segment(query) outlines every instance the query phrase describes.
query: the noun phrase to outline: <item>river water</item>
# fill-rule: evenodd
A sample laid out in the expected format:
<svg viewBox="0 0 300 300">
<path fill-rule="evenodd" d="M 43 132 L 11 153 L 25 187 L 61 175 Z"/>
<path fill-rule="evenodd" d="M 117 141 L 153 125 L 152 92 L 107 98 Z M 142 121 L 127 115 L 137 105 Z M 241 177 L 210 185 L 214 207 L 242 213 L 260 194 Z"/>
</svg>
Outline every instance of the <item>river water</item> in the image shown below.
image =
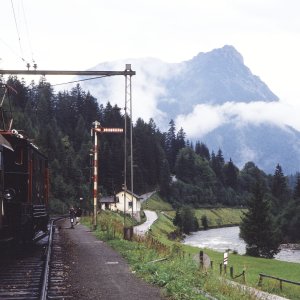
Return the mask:
<svg viewBox="0 0 300 300">
<path fill-rule="evenodd" d="M 204 231 L 200 231 L 193 233 L 185 238 L 183 242 L 185 244 L 201 248 L 209 248 L 220 252 L 224 252 L 228 249 L 237 251 L 240 254 L 245 254 L 246 245 L 244 241 L 239 238 L 239 229 L 238 225 L 233 227 L 219 228 Z M 284 261 L 295 262 L 300 263 L 300 250 L 283 249 L 275 256 L 275 260 L 276 259 Z"/>
</svg>

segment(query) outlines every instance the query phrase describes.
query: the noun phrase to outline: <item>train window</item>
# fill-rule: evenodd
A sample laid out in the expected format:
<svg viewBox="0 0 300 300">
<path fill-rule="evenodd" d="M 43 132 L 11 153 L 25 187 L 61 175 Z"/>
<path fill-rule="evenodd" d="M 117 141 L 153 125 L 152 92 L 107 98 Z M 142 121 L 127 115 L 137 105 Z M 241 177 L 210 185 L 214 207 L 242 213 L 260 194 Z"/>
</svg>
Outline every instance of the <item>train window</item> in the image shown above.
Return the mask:
<svg viewBox="0 0 300 300">
<path fill-rule="evenodd" d="M 2 161 L 2 151 L 0 151 L 0 170 L 4 169 L 3 168 Z"/>
<path fill-rule="evenodd" d="M 22 165 L 23 163 L 23 148 L 21 147 L 16 147 L 15 154 L 15 164 Z"/>
</svg>

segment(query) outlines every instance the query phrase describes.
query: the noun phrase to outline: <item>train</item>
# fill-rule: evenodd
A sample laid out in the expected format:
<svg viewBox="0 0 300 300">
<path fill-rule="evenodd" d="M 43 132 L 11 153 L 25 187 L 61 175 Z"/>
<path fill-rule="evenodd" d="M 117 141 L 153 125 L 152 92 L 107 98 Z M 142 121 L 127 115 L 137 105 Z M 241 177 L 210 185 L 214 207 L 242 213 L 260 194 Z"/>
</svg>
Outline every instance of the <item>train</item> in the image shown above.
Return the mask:
<svg viewBox="0 0 300 300">
<path fill-rule="evenodd" d="M 38 147 L 34 145 L 32 141 L 16 130 L 0 130 L 0 242 L 5 241 L 32 241 L 39 232 L 47 232 L 49 219 L 48 201 L 49 185 L 49 179 L 48 160 L 46 156 L 42 154 Z"/>
</svg>

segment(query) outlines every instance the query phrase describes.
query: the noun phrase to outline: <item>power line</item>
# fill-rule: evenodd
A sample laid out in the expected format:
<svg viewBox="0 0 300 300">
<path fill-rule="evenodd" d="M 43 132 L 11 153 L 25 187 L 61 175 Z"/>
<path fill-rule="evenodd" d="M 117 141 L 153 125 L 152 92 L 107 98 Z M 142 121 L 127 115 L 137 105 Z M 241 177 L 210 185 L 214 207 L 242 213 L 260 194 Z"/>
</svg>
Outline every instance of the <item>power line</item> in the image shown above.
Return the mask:
<svg viewBox="0 0 300 300">
<path fill-rule="evenodd" d="M 66 82 L 64 83 L 55 84 L 51 84 L 51 86 L 56 86 L 68 84 L 73 83 L 84 81 L 92 80 L 101 78 L 105 77 L 109 77 L 108 75 L 105 75 L 101 76 L 95 77 L 84 79 L 78 80 Z"/>
<path fill-rule="evenodd" d="M 23 15 L 25 23 L 26 30 L 28 42 L 31 54 L 31 58 L 33 63 L 35 63 L 32 47 L 29 31 L 28 26 L 28 24 L 25 12 L 24 5 L 24 1 L 22 0 L 22 7 Z"/>
<path fill-rule="evenodd" d="M 7 44 L 0 36 L 0 40 L 10 51 L 24 62 L 26 62 L 24 58 L 21 56 L 15 51 L 14 50 L 9 44 Z"/>
<path fill-rule="evenodd" d="M 21 43 L 20 35 L 17 22 L 16 18 L 15 11 L 13 3 L 13 0 L 11 0 L 11 2 L 13 13 L 15 24 L 18 37 L 19 44 L 20 48 L 21 56 L 25 56 L 23 54 L 23 51 Z M 25 61 L 24 58 L 23 60 Z"/>
</svg>

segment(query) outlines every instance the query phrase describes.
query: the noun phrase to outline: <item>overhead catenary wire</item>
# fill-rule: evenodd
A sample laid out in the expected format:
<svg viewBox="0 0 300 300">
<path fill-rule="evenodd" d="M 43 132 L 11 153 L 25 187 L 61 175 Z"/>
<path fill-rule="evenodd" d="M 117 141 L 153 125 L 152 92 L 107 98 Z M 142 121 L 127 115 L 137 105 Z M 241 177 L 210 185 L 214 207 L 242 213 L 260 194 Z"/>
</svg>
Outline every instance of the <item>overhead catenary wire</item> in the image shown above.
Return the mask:
<svg viewBox="0 0 300 300">
<path fill-rule="evenodd" d="M 15 24 L 18 37 L 18 40 L 20 49 L 21 57 L 25 56 L 23 55 L 23 51 L 22 47 L 21 42 L 20 34 L 17 22 L 15 11 L 13 3 L 13 0 L 11 0 L 11 3 L 13 12 L 14 20 Z"/>
<path fill-rule="evenodd" d="M 0 41 L 15 55 L 24 62 L 26 62 L 26 60 L 21 56 L 7 43 L 0 37 Z"/>
<path fill-rule="evenodd" d="M 29 47 L 31 55 L 32 62 L 35 63 L 34 55 L 33 53 L 31 39 L 30 37 L 28 24 L 26 15 L 24 7 L 24 2 L 23 0 L 21 1 L 22 5 L 22 9 L 25 25 L 26 31 L 28 42 Z"/>
<path fill-rule="evenodd" d="M 85 81 L 97 79 L 107 77 L 111 77 L 108 75 L 104 75 L 100 76 L 94 77 L 83 79 L 77 80 L 61 83 L 55 84 L 51 84 L 51 86 L 56 86 L 69 84 L 74 83 Z"/>
</svg>

